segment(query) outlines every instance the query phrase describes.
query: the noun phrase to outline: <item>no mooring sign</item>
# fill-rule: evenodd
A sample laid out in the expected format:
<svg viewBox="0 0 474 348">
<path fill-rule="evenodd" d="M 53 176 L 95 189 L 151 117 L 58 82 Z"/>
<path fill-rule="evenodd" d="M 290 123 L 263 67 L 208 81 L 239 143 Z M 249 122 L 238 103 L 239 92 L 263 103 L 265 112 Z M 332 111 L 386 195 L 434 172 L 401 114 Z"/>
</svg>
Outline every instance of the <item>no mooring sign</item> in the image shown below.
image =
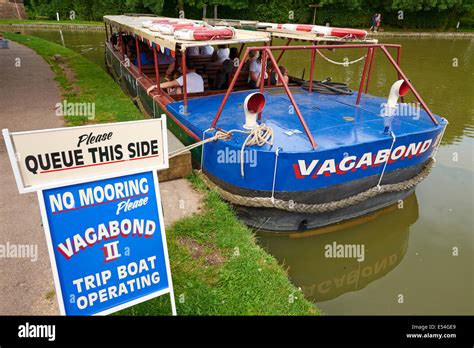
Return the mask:
<svg viewBox="0 0 474 348">
<path fill-rule="evenodd" d="M 159 186 L 156 170 L 168 167 L 168 158 L 165 115 L 160 119 L 114 124 L 29 132 L 13 133 L 2 130 L 20 193 L 37 191 L 60 310 L 62 315 L 102 315 L 109 314 L 164 294 L 170 293 L 173 316 L 176 310 L 163 219 Z M 33 144 L 46 138 L 50 139 L 48 143 Z"/>
</svg>

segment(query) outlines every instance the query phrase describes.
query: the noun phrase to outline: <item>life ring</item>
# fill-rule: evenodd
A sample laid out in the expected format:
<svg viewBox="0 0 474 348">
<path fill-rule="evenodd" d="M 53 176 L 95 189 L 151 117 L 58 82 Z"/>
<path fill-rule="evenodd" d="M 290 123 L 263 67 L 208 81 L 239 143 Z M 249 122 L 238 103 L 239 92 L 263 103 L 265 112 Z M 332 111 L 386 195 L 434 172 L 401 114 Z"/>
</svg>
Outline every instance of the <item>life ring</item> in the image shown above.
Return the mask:
<svg viewBox="0 0 474 348">
<path fill-rule="evenodd" d="M 156 24 L 152 25 L 149 29 L 152 31 L 159 32 L 166 35 L 173 35 L 174 31 L 182 29 L 203 28 L 203 26 L 201 25 L 196 24 L 192 22 L 182 22 L 184 23 L 164 24 Z"/>
<path fill-rule="evenodd" d="M 199 41 L 216 40 L 225 40 L 234 38 L 236 33 L 234 28 L 230 27 L 219 27 L 214 27 L 188 28 L 183 29 L 175 30 L 174 34 L 174 38 L 181 40 Z"/>
<path fill-rule="evenodd" d="M 150 28 L 152 25 L 159 24 L 170 24 L 178 22 L 175 20 L 164 19 L 160 19 L 158 20 L 146 20 L 142 22 L 142 27 L 146 28 Z"/>
<path fill-rule="evenodd" d="M 367 31 L 358 29 L 332 27 L 315 25 L 303 24 L 295 24 L 289 23 L 285 24 L 269 23 L 258 23 L 256 27 L 262 29 L 266 28 L 291 30 L 292 31 L 311 32 L 323 36 L 330 36 L 344 38 L 361 39 L 365 39 L 367 35 Z"/>
</svg>

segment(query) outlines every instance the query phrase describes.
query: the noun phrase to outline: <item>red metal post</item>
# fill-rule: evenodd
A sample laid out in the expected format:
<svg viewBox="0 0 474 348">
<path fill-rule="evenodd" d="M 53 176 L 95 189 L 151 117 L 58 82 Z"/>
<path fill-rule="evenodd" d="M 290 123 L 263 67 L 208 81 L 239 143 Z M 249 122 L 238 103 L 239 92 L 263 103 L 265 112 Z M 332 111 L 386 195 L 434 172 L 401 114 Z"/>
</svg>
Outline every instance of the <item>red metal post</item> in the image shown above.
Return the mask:
<svg viewBox="0 0 474 348">
<path fill-rule="evenodd" d="M 264 87 L 265 78 L 266 70 L 266 66 L 267 54 L 265 50 L 262 52 L 261 63 L 260 84 L 259 86 L 260 92 L 261 93 L 263 93 Z"/>
<path fill-rule="evenodd" d="M 210 129 L 214 129 L 219 118 L 227 101 L 230 94 L 231 93 L 236 82 L 244 65 L 245 59 L 246 59 L 248 55 L 249 49 L 247 48 L 236 72 L 234 75 L 232 80 L 227 90 L 223 100 L 212 123 Z"/>
<path fill-rule="evenodd" d="M 262 53 L 262 60 L 260 78 L 260 93 L 262 93 L 263 95 L 265 80 L 266 70 L 267 52 L 264 50 Z M 260 121 L 262 112 L 259 112 L 258 115 L 258 121 L 259 119 Z M 268 77 L 268 81 L 270 81 L 270 77 Z"/>
<path fill-rule="evenodd" d="M 135 39 L 137 55 L 138 67 L 140 75 L 142 73 L 141 64 L 140 54 L 138 38 L 137 36 Z"/>
<path fill-rule="evenodd" d="M 373 47 L 372 52 L 370 59 L 369 70 L 368 70 L 366 86 L 365 91 L 366 95 L 368 93 L 369 85 L 372 69 L 373 63 L 375 58 L 375 54 L 376 48 L 374 48 Z"/>
<path fill-rule="evenodd" d="M 315 60 L 315 49 L 312 49 L 311 52 L 311 60 L 310 75 L 310 79 L 309 90 L 310 94 L 312 92 L 313 80 L 313 76 Z"/>
<path fill-rule="evenodd" d="M 186 62 L 186 50 L 182 50 L 181 53 L 181 64 L 183 80 L 183 100 L 184 112 L 186 115 L 187 111 L 187 78 L 186 73 L 187 75 Z"/>
<path fill-rule="evenodd" d="M 281 69 L 276 69 L 276 71 L 278 75 L 278 77 L 282 83 L 285 90 L 293 106 L 304 129 L 313 148 L 314 149 L 317 145 L 299 109 L 285 80 L 280 70 Z M 277 63 L 271 52 L 268 48 L 264 49 L 267 51 L 268 55 L 274 66 L 277 66 Z"/>
<path fill-rule="evenodd" d="M 397 64 L 400 68 L 401 58 L 401 47 L 398 47 L 397 50 Z M 401 100 L 402 104 L 404 102 L 404 98 L 402 95 Z M 398 80 L 400 80 L 400 75 L 399 73 L 397 74 Z"/>
<path fill-rule="evenodd" d="M 154 54 L 154 58 L 155 72 L 156 85 L 158 90 L 159 95 L 163 94 L 160 86 L 160 82 L 159 69 L 157 48 L 156 46 L 153 50 Z"/>
<path fill-rule="evenodd" d="M 391 63 L 395 68 L 400 76 L 407 84 L 412 92 L 428 114 L 435 125 L 436 125 L 440 124 L 438 122 L 424 101 L 406 76 L 397 64 L 384 45 L 381 45 L 380 47 Z"/>
<path fill-rule="evenodd" d="M 120 43 L 120 53 L 124 56 L 125 54 L 125 50 L 123 38 L 122 32 L 118 32 L 118 39 Z"/>
<path fill-rule="evenodd" d="M 356 105 L 359 105 L 362 93 L 363 86 L 365 81 L 365 77 L 368 66 L 368 65 L 373 48 L 368 48 L 368 49 L 365 62 L 361 79 L 359 87 L 358 94 L 357 98 Z"/>
</svg>

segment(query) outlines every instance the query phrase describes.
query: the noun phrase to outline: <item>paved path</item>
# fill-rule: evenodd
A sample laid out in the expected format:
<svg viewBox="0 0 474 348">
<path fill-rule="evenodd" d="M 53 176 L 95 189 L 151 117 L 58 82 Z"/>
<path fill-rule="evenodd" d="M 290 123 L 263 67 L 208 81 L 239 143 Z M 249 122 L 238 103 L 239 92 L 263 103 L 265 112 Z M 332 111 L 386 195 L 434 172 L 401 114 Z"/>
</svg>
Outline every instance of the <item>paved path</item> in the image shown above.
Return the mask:
<svg viewBox="0 0 474 348">
<path fill-rule="evenodd" d="M 0 315 L 38 315 L 59 314 L 48 253 L 43 232 L 36 194 L 22 194 L 18 193 L 3 139 L 0 142 L 0 248 L 9 246 L 30 245 L 37 249 L 36 260 L 28 258 L 0 258 Z M 55 104 L 62 101 L 59 88 L 47 63 L 33 51 L 14 42 L 10 42 L 10 49 L 0 49 L 0 128 L 7 128 L 11 131 L 18 131 L 60 127 L 64 126 L 63 120 L 55 116 L 54 108 Z M 169 225 L 177 219 L 199 211 L 201 202 L 200 196 L 192 189 L 185 179 L 161 183 L 161 189 L 166 225 Z M 15 67 L 15 58 L 21 58 L 21 67 Z"/>
<path fill-rule="evenodd" d="M 56 314 L 58 310 L 56 299 L 52 294 L 54 287 L 49 258 L 44 237 L 36 194 L 34 193 L 20 195 L 17 189 L 3 139 L 0 144 L 0 245 L 30 245 L 37 246 L 37 262 L 24 258 L 0 258 L 0 314 Z M 11 131 L 17 131 L 61 127 L 65 124 L 63 120 L 55 116 L 54 105 L 61 101 L 60 91 L 48 64 L 32 50 L 10 41 L 10 49 L 0 49 L 0 128 L 7 128 Z M 17 58 L 21 59 L 19 68 L 14 65 Z"/>
</svg>

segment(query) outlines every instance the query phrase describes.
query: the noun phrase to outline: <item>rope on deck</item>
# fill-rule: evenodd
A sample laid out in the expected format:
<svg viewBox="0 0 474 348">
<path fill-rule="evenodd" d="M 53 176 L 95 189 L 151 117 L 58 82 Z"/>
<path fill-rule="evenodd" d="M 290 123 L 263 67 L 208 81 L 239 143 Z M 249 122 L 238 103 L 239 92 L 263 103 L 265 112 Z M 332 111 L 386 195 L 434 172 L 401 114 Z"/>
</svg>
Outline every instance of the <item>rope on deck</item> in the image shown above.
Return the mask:
<svg viewBox="0 0 474 348">
<path fill-rule="evenodd" d="M 203 145 L 204 144 L 212 141 L 223 140 L 229 140 L 232 136 L 233 133 L 239 133 L 248 134 L 241 148 L 240 156 L 241 172 L 242 177 L 244 177 L 244 151 L 247 146 L 252 146 L 256 145 L 260 147 L 266 144 L 273 145 L 273 129 L 263 123 L 249 131 L 244 131 L 237 129 L 233 129 L 228 131 L 222 130 L 217 131 L 215 135 L 211 137 L 198 142 L 192 144 L 176 151 L 169 153 L 169 159 L 179 155 L 187 151 Z"/>
<path fill-rule="evenodd" d="M 204 173 L 200 172 L 199 175 L 210 189 L 214 189 L 223 199 L 237 205 L 252 207 L 267 208 L 274 208 L 299 213 L 325 213 L 348 207 L 365 201 L 378 195 L 385 193 L 403 191 L 414 187 L 427 177 L 434 166 L 435 160 L 430 158 L 425 164 L 422 170 L 415 177 L 399 183 L 376 186 L 355 195 L 336 201 L 314 204 L 297 203 L 290 200 L 275 199 L 272 197 L 250 197 L 234 194 L 227 191 L 218 186 L 209 179 Z"/>
</svg>

